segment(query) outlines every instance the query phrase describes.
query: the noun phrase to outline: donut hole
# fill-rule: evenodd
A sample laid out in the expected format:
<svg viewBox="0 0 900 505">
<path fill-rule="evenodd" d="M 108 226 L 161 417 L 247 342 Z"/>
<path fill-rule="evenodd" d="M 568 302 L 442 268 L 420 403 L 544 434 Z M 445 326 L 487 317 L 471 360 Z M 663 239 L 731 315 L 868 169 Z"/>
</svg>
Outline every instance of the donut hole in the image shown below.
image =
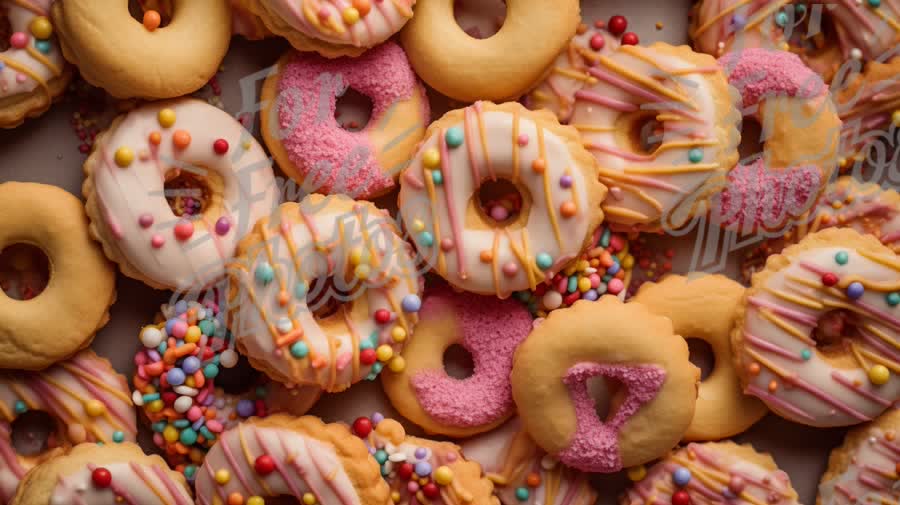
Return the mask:
<svg viewBox="0 0 900 505">
<path fill-rule="evenodd" d="M 816 343 L 817 350 L 828 359 L 840 361 L 847 361 L 848 365 L 853 365 L 853 349 L 854 341 L 860 338 L 857 326 L 858 318 L 852 311 L 841 309 L 834 309 L 824 313 L 818 320 L 817 326 L 813 329 L 811 337 Z"/>
<path fill-rule="evenodd" d="M 8 8 L 0 4 L 0 52 L 6 52 L 10 47 L 9 37 L 12 35 L 12 29 L 10 21 L 8 17 Z"/>
<path fill-rule="evenodd" d="M 821 3 L 809 4 L 789 4 L 781 8 L 775 15 L 776 22 L 783 29 L 787 42 L 794 51 L 809 55 L 816 55 L 835 47 L 835 41 L 840 40 L 838 30 L 830 12 L 829 6 Z"/>
<path fill-rule="evenodd" d="M 713 371 L 715 364 L 715 356 L 711 345 L 702 339 L 688 337 L 686 340 L 689 351 L 689 359 L 701 372 L 701 381 L 705 381 Z"/>
<path fill-rule="evenodd" d="M 352 88 L 348 88 L 345 92 L 336 98 L 336 105 L 334 115 L 335 120 L 342 129 L 352 132 L 356 132 L 365 129 L 371 118 L 373 110 L 373 102 L 371 98 Z"/>
<path fill-rule="evenodd" d="M 359 297 L 363 288 L 359 282 L 349 282 L 341 279 L 337 279 L 333 276 L 315 278 L 310 284 L 306 296 L 306 307 L 311 311 L 321 326 L 324 320 L 331 318 L 338 320 L 344 320 L 338 313 L 341 306 L 351 302 Z"/>
<path fill-rule="evenodd" d="M 6 296 L 15 300 L 29 300 L 39 295 L 46 287 L 50 278 L 50 266 L 48 257 L 41 249 L 31 244 L 17 243 L 4 248 L 0 253 L 0 288 Z"/>
<path fill-rule="evenodd" d="M 221 388 L 226 394 L 238 396 L 243 395 L 251 391 L 259 382 L 262 374 L 251 366 L 248 359 L 240 354 L 238 360 L 234 367 L 228 368 L 220 367 L 220 372 L 215 379 L 215 384 L 217 388 Z"/>
<path fill-rule="evenodd" d="M 199 216 L 207 210 L 210 202 L 211 192 L 204 175 L 193 169 L 183 169 L 175 168 L 168 171 L 165 176 L 164 195 L 174 215 L 178 217 L 187 216 Z"/>
<path fill-rule="evenodd" d="M 761 124 L 755 117 L 743 117 L 741 128 L 741 139 L 739 147 L 739 154 L 741 159 L 745 162 L 751 161 L 762 156 L 764 146 L 763 129 Z"/>
<path fill-rule="evenodd" d="M 525 193 L 514 183 L 507 179 L 500 178 L 495 180 L 487 179 L 481 184 L 476 193 L 478 213 L 482 216 L 484 222 L 496 227 L 516 227 L 524 226 L 527 215 L 527 202 L 523 196 Z"/>
<path fill-rule="evenodd" d="M 128 5 L 129 12 L 132 18 L 143 25 L 145 13 L 152 10 L 157 12 L 160 16 L 160 23 L 158 28 L 162 28 L 169 25 L 174 14 L 174 2 L 171 0 L 129 0 Z"/>
<path fill-rule="evenodd" d="M 22 456 L 33 456 L 41 454 L 54 447 L 59 443 L 56 439 L 57 424 L 51 415 L 43 411 L 34 410 L 25 412 L 17 417 L 11 424 L 11 441 L 16 453 Z"/>
<path fill-rule="evenodd" d="M 624 390 L 624 386 L 619 381 L 600 376 L 590 378 L 586 382 L 586 386 L 589 397 L 594 401 L 595 412 L 600 419 L 605 421 L 611 418 L 615 412 L 616 406 L 621 402 Z"/>
<path fill-rule="evenodd" d="M 664 125 L 656 119 L 656 112 L 648 110 L 640 110 L 635 112 L 624 114 L 619 118 L 616 133 L 619 137 L 619 144 L 629 146 L 631 152 L 646 155 L 653 155 L 662 144 L 664 129 Z"/>
<path fill-rule="evenodd" d="M 499 32 L 505 22 L 507 7 L 504 0 L 455 0 L 453 6 L 454 17 L 457 24 L 466 34 L 475 39 L 487 39 Z"/>
<path fill-rule="evenodd" d="M 453 344 L 444 351 L 443 357 L 443 361 L 445 372 L 451 377 L 461 380 L 471 377 L 474 373 L 474 362 L 471 353 L 461 345 L 457 344 Z"/>
</svg>

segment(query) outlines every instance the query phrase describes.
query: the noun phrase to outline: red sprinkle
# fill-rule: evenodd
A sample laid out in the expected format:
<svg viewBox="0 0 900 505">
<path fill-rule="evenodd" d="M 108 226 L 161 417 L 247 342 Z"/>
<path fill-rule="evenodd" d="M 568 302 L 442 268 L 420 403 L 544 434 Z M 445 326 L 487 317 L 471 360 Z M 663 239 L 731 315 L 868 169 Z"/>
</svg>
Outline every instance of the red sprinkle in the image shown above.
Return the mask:
<svg viewBox="0 0 900 505">
<path fill-rule="evenodd" d="M 600 34 L 596 34 L 591 38 L 590 43 L 591 48 L 596 51 L 602 50 L 605 44 L 605 38 Z"/>
<path fill-rule="evenodd" d="M 262 455 L 257 457 L 254 463 L 254 468 L 257 473 L 261 475 L 267 475 L 271 473 L 275 470 L 275 461 L 271 456 L 267 455 Z"/>
<path fill-rule="evenodd" d="M 680 490 L 675 492 L 672 496 L 671 501 L 672 505 L 691 505 L 691 499 L 688 493 L 684 490 Z"/>
<path fill-rule="evenodd" d="M 632 32 L 628 32 L 623 35 L 621 41 L 622 45 L 635 45 L 639 44 L 639 39 L 636 34 Z"/>
<path fill-rule="evenodd" d="M 95 486 L 102 488 L 108 488 L 111 484 L 112 480 L 112 476 L 110 472 L 105 468 L 100 467 L 93 470 L 92 475 L 92 480 Z"/>
<path fill-rule="evenodd" d="M 401 479 L 406 480 L 411 479 L 414 469 L 413 465 L 407 462 L 403 462 L 405 463 L 401 464 L 398 470 L 398 475 Z"/>
<path fill-rule="evenodd" d="M 352 428 L 354 432 L 358 437 L 363 438 L 367 437 L 371 433 L 372 429 L 372 423 L 368 418 L 364 417 L 358 417 L 353 423 Z"/>
<path fill-rule="evenodd" d="M 375 319 L 378 324 L 387 324 L 391 319 L 391 314 L 387 309 L 383 309 L 376 310 L 374 315 Z"/>
<path fill-rule="evenodd" d="M 194 227 L 192 222 L 188 220 L 181 220 L 175 227 L 174 231 L 175 235 L 178 240 L 183 241 L 188 240 L 192 236 L 194 231 Z"/>
<path fill-rule="evenodd" d="M 376 353 L 374 349 L 365 349 L 360 352 L 360 363 L 364 365 L 371 365 L 375 363 L 377 358 Z"/>
<path fill-rule="evenodd" d="M 616 35 L 620 35 L 624 33 L 628 26 L 627 19 L 623 16 L 619 15 L 615 15 L 610 18 L 607 25 L 608 29 L 612 34 Z"/>
<path fill-rule="evenodd" d="M 223 139 L 218 139 L 213 143 L 213 148 L 216 154 L 223 155 L 227 153 L 229 149 L 229 145 L 227 141 Z"/>
<path fill-rule="evenodd" d="M 822 283 L 826 286 L 834 286 L 838 281 L 838 276 L 833 273 L 824 273 L 821 279 Z"/>
<path fill-rule="evenodd" d="M 433 499 L 439 496 L 440 492 L 437 486 L 434 482 L 430 482 L 421 488 L 424 494 L 427 498 Z"/>
</svg>

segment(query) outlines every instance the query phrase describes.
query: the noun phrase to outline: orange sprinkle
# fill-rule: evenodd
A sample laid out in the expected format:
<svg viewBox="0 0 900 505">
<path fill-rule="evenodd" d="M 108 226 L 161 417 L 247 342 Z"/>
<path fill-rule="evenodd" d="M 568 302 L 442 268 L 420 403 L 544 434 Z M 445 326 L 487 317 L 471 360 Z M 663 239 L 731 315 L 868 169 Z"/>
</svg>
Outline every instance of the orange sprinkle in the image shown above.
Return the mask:
<svg viewBox="0 0 900 505">
<path fill-rule="evenodd" d="M 144 369 L 147 374 L 151 376 L 159 376 L 162 372 L 164 367 L 164 363 L 160 361 L 155 362 L 144 365 Z"/>
<path fill-rule="evenodd" d="M 143 20 L 143 25 L 148 31 L 152 32 L 156 30 L 161 24 L 161 17 L 158 11 L 153 10 L 149 10 L 144 13 Z"/>
<path fill-rule="evenodd" d="M 574 203 L 569 201 L 563 203 L 560 207 L 560 212 L 563 217 L 569 218 L 575 216 L 577 212 L 577 209 Z"/>
<path fill-rule="evenodd" d="M 480 254 L 480 258 L 481 262 L 486 263 L 491 263 L 493 260 L 493 255 L 492 251 L 488 250 L 483 250 Z"/>
<path fill-rule="evenodd" d="M 541 480 L 540 476 L 536 473 L 529 473 L 526 479 L 526 484 L 530 487 L 536 488 L 541 484 Z"/>
<path fill-rule="evenodd" d="M 316 356 L 312 361 L 312 366 L 315 368 L 321 368 L 325 366 L 326 364 L 325 360 L 323 358 Z"/>
<path fill-rule="evenodd" d="M 159 132 L 152 132 L 149 136 L 149 142 L 153 145 L 158 145 L 160 144 L 162 140 L 161 135 Z"/>
<path fill-rule="evenodd" d="M 188 131 L 182 130 L 176 130 L 173 135 L 173 142 L 175 146 L 180 149 L 185 149 L 190 145 L 191 141 L 191 136 Z"/>
<path fill-rule="evenodd" d="M 244 505 L 244 498 L 242 494 L 238 492 L 234 492 L 229 494 L 227 500 L 227 505 Z"/>
<path fill-rule="evenodd" d="M 183 455 L 188 453 L 189 451 L 187 447 L 183 444 L 180 442 L 176 442 L 174 445 L 176 452 Z"/>
<path fill-rule="evenodd" d="M 281 290 L 278 295 L 278 302 L 281 307 L 283 307 L 287 306 L 288 302 L 289 302 L 290 298 L 288 294 L 285 290 Z"/>
<path fill-rule="evenodd" d="M 899 475 L 900 475 L 900 462 L 899 462 L 895 464 L 895 473 Z"/>
<path fill-rule="evenodd" d="M 748 366 L 748 370 L 751 375 L 758 375 L 760 372 L 760 365 L 757 363 L 752 363 Z"/>
<path fill-rule="evenodd" d="M 536 173 L 543 173 L 546 169 L 546 161 L 541 158 L 536 158 L 532 163 L 532 170 Z"/>
<path fill-rule="evenodd" d="M 768 390 L 773 393 L 778 389 L 778 385 L 776 381 L 775 380 L 771 380 L 768 386 Z"/>
<path fill-rule="evenodd" d="M 186 343 L 181 346 L 174 349 L 174 353 L 177 358 L 180 358 L 192 354 L 196 349 L 196 344 L 192 343 Z"/>
<path fill-rule="evenodd" d="M 577 28 L 576 30 L 576 34 L 579 35 L 583 34 L 588 30 L 588 26 L 584 23 L 580 23 Z"/>
<path fill-rule="evenodd" d="M 194 374 L 193 376 L 196 389 L 197 388 L 202 388 L 205 384 L 205 377 L 202 372 L 202 370 L 197 370 Z"/>
<path fill-rule="evenodd" d="M 371 8 L 371 4 L 370 0 L 353 0 L 352 5 L 359 13 L 360 17 L 364 17 L 370 12 Z"/>
<path fill-rule="evenodd" d="M 885 432 L 885 439 L 888 441 L 893 441 L 895 438 L 895 432 L 892 430 Z"/>
</svg>

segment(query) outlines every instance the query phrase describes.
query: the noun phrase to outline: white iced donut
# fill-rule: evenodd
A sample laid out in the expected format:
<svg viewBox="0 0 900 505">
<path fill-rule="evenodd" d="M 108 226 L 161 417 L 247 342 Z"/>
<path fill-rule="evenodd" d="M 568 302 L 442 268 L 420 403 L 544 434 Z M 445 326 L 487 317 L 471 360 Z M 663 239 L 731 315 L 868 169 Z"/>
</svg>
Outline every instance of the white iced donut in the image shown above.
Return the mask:
<svg viewBox="0 0 900 505">
<path fill-rule="evenodd" d="M 118 263 L 125 274 L 160 289 L 202 288 L 224 277 L 226 264 L 232 257 L 239 240 L 257 220 L 270 214 L 278 205 L 279 193 L 271 166 L 263 149 L 241 125 L 225 111 L 197 99 L 177 99 L 148 104 L 117 118 L 108 130 L 97 138 L 94 151 L 83 166 L 87 177 L 83 186 L 92 232 L 103 244 L 106 255 Z M 197 181 L 201 192 L 188 193 L 190 187 L 180 191 L 200 198 L 183 197 L 178 190 L 166 190 L 165 183 L 175 176 Z M 183 207 L 173 211 L 167 198 L 175 199 Z M 190 203 L 203 200 L 206 204 L 200 209 L 192 208 Z"/>
</svg>

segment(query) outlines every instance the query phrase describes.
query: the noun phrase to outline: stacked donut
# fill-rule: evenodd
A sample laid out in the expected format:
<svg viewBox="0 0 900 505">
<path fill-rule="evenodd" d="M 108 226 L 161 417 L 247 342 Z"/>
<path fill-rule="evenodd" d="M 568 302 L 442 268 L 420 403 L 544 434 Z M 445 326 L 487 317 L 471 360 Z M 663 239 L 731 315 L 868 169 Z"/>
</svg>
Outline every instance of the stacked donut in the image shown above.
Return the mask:
<svg viewBox="0 0 900 505">
<path fill-rule="evenodd" d="M 900 33 L 900 5 L 893 1 L 841 2 L 829 9 L 813 2 L 698 1 L 692 11 L 692 47 L 641 43 L 624 16 L 583 23 L 578 0 L 510 0 L 463 8 L 449 0 L 142 0 L 130 9 L 123 2 L 0 0 L 12 31 L 0 61 L 0 126 L 11 128 L 48 110 L 77 67 L 82 78 L 116 99 L 136 99 L 96 138 L 83 166 L 82 201 L 51 185 L 0 183 L 0 500 L 12 504 L 260 505 L 286 497 L 302 504 L 590 505 L 602 495 L 590 475 L 624 473 L 632 482 L 618 500 L 623 504 L 800 503 L 790 478 L 769 455 L 732 441 L 769 413 L 811 428 L 855 427 L 832 457 L 819 489 L 819 503 L 895 503 L 900 500 L 896 405 L 900 396 L 900 198 L 855 174 L 830 182 L 837 169 L 865 165 L 879 128 L 899 124 L 893 59 L 880 57 Z M 744 258 L 745 285 L 715 272 L 688 271 L 637 286 L 635 244 L 690 234 L 765 240 Z M 214 79 L 235 32 L 253 40 L 282 37 L 292 47 L 263 72 L 257 107 L 238 116 L 190 95 Z M 132 384 L 87 346 L 110 318 L 117 271 L 169 297 L 128 340 Z M 337 417 L 319 398 L 349 391 L 374 397 L 373 388 L 384 393 L 397 419 L 345 400 Z M 49 416 L 51 434 L 36 452 L 23 450 L 17 432 L 36 415 Z M 371 100 L 371 115 L 362 127 L 341 118 L 350 89 Z M 688 340 L 706 341 L 716 362 L 705 377 L 692 361 Z M 465 23 L 466 9 L 491 13 L 495 34 Z M 752 122 L 761 125 L 761 153 L 741 159 Z M 432 121 L 444 97 L 462 103 Z M 469 367 L 447 357 L 458 347 L 472 358 Z M 246 115 L 259 112 L 259 141 Z M 147 448 L 134 444 L 140 428 L 149 433 Z"/>
</svg>

